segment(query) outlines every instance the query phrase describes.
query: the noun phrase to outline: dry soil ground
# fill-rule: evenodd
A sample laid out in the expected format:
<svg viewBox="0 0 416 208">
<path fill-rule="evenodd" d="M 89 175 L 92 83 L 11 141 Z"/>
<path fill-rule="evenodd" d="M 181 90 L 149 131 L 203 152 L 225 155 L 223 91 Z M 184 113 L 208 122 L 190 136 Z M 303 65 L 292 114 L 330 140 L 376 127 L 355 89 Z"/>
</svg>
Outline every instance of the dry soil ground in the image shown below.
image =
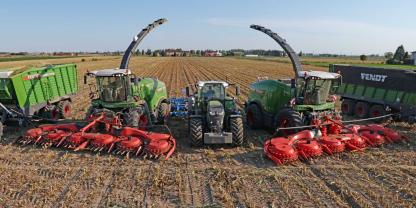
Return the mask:
<svg viewBox="0 0 416 208">
<path fill-rule="evenodd" d="M 113 155 L 100 155 L 87 152 L 75 153 L 59 149 L 44 149 L 31 146 L 20 147 L 9 143 L 26 129 L 7 127 L 6 140 L 0 144 L 0 207 L 194 207 L 416 207 L 416 156 L 415 127 L 404 124 L 389 124 L 413 139 L 408 143 L 392 144 L 379 148 L 369 149 L 362 153 L 344 153 L 332 156 L 325 156 L 306 162 L 298 162 L 284 166 L 277 166 L 264 157 L 260 140 L 269 136 L 268 132 L 248 130 L 245 133 L 250 143 L 244 148 L 190 148 L 187 141 L 186 122 L 179 119 L 172 119 L 169 124 L 179 144 L 172 158 L 167 161 L 159 161 L 121 158 Z M 198 80 L 223 79 L 227 76 L 229 81 L 241 84 L 243 94 L 238 98 L 243 102 L 248 92 L 248 84 L 254 81 L 259 76 L 280 77 L 290 77 L 293 73 L 290 65 L 276 62 L 225 58 L 133 58 L 131 68 L 139 75 L 157 77 L 167 83 L 170 96 L 181 96 L 181 88 Z M 80 91 L 75 102 L 74 118 L 81 118 L 88 105 L 88 86 L 81 85 L 83 73 L 88 70 L 117 67 L 120 59 L 112 57 L 101 57 L 94 61 L 89 57 L 82 63 L 80 58 L 68 59 L 0 63 L 0 68 L 22 65 L 41 65 L 47 63 L 75 62 L 78 66 Z"/>
</svg>

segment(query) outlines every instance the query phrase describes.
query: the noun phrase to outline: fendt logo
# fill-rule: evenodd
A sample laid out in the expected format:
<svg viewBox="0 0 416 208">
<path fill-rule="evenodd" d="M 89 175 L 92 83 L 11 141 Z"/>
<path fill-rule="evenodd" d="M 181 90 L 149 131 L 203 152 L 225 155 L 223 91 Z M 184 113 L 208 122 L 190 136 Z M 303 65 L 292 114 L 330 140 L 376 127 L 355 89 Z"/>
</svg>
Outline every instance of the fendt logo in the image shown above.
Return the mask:
<svg viewBox="0 0 416 208">
<path fill-rule="evenodd" d="M 28 75 L 24 77 L 23 76 L 23 80 L 27 81 L 26 80 L 38 79 L 51 76 L 55 76 L 55 73 L 51 72 L 50 73 L 40 74 L 34 74 Z"/>
<path fill-rule="evenodd" d="M 386 75 L 369 74 L 365 73 L 361 73 L 361 79 L 364 80 L 379 82 L 384 82 L 385 80 L 388 76 Z"/>
</svg>

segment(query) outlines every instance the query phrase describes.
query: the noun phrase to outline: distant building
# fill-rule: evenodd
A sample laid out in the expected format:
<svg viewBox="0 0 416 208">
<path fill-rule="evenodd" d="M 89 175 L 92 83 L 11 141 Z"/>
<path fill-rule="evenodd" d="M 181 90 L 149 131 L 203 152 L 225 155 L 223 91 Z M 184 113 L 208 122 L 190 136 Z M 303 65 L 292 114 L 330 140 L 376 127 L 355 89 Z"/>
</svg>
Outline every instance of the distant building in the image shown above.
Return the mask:
<svg viewBox="0 0 416 208">
<path fill-rule="evenodd" d="M 215 57 L 222 56 L 222 53 L 221 53 L 217 51 L 206 51 L 205 54 L 205 56 Z"/>
<path fill-rule="evenodd" d="M 244 56 L 249 57 L 258 57 L 258 55 L 254 54 L 247 54 Z"/>
<path fill-rule="evenodd" d="M 416 51 L 413 51 L 412 53 L 413 65 L 416 65 Z"/>
</svg>

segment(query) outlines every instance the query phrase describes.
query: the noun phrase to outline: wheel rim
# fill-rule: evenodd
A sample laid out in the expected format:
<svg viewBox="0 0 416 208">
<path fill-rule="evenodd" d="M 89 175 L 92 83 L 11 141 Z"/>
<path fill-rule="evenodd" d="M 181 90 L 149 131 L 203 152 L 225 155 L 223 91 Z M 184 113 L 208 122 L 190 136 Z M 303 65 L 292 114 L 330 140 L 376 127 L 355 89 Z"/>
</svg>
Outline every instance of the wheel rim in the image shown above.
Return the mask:
<svg viewBox="0 0 416 208">
<path fill-rule="evenodd" d="M 372 112 L 372 116 L 375 117 L 381 116 L 381 112 L 379 110 L 375 110 Z"/>
<path fill-rule="evenodd" d="M 64 108 L 64 113 L 65 117 L 66 117 L 70 116 L 71 112 L 71 109 L 69 105 L 66 105 Z"/>
<path fill-rule="evenodd" d="M 141 117 L 140 115 L 139 121 L 139 125 L 142 126 L 147 126 L 148 124 L 148 120 L 146 115 L 142 115 Z"/>
<path fill-rule="evenodd" d="M 283 118 L 280 122 L 279 128 L 280 127 L 288 127 L 288 124 L 289 122 L 287 118 Z"/>
<path fill-rule="evenodd" d="M 52 109 L 51 114 L 52 119 L 57 119 L 58 112 L 55 110 L 53 110 Z"/>
</svg>

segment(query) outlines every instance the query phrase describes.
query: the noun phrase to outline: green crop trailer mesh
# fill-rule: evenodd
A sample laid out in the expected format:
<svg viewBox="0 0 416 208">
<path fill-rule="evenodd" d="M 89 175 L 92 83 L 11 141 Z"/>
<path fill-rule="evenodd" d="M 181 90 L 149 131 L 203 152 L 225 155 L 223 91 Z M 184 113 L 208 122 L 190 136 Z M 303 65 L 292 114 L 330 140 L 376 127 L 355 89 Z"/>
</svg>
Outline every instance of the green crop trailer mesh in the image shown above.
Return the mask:
<svg viewBox="0 0 416 208">
<path fill-rule="evenodd" d="M 5 80 L 11 80 L 10 84 L 5 88 L 0 88 L 0 95 L 7 95 L 8 91 L 12 97 L 21 109 L 39 104 L 43 104 L 47 102 L 58 100 L 62 97 L 72 95 L 78 91 L 77 80 L 77 69 L 75 64 L 66 64 L 64 65 L 57 65 L 39 68 L 32 68 L 13 75 Z M 6 100 L 7 96 L 1 96 L 0 102 L 8 103 Z"/>
</svg>

